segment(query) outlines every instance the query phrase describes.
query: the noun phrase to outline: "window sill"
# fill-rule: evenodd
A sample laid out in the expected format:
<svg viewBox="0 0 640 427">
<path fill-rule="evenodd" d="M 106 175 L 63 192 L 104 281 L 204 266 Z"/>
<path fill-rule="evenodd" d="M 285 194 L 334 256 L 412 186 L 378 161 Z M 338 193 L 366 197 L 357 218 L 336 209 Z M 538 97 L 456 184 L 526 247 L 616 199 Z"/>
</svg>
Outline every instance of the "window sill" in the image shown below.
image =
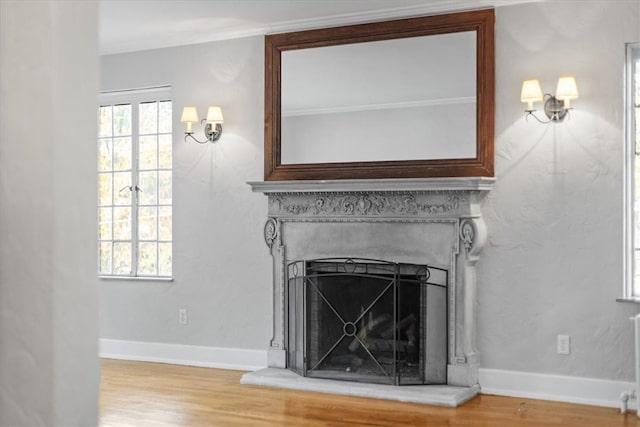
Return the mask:
<svg viewBox="0 0 640 427">
<path fill-rule="evenodd" d="M 618 302 L 631 303 L 636 303 L 640 304 L 640 297 L 618 297 L 620 298 L 616 298 L 617 303 Z"/>
<path fill-rule="evenodd" d="M 139 276 L 121 276 L 103 275 L 99 275 L 98 278 L 102 280 L 102 279 L 110 281 L 111 280 L 137 281 L 146 281 L 167 282 L 172 282 L 174 277 L 161 277 Z"/>
</svg>

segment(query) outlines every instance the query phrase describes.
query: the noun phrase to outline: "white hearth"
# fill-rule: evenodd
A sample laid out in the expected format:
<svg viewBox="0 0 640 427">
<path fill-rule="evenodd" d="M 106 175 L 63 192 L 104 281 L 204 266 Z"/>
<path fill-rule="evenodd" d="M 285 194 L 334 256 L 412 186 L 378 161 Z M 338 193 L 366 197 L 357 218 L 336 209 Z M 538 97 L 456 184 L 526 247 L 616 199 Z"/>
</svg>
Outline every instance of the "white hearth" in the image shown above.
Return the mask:
<svg viewBox="0 0 640 427">
<path fill-rule="evenodd" d="M 478 394 L 478 353 L 476 347 L 476 265 L 486 237 L 486 232 L 480 209 L 480 202 L 493 183 L 493 178 L 435 178 L 428 179 L 341 180 L 337 181 L 274 181 L 249 183 L 254 192 L 261 192 L 268 196 L 268 215 L 263 235 L 273 258 L 273 335 L 268 348 L 268 369 L 246 374 L 242 379 L 243 383 L 445 405 L 456 406 Z M 448 270 L 447 345 L 446 385 L 394 386 L 358 383 L 302 377 L 288 370 L 287 357 L 288 331 L 287 265 L 294 261 L 332 257 L 380 259 L 401 263 L 425 264 Z"/>
</svg>

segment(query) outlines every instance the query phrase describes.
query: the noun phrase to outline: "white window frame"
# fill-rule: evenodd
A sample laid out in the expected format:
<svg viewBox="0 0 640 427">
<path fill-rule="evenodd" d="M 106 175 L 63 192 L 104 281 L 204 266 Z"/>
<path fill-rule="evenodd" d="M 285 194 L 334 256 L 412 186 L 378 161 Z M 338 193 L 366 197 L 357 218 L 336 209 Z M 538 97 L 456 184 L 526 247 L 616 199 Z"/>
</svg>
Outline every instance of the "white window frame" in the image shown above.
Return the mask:
<svg viewBox="0 0 640 427">
<path fill-rule="evenodd" d="M 139 136 L 138 105 L 145 102 L 172 101 L 170 86 L 161 86 L 149 88 L 117 91 L 101 92 L 99 98 L 99 106 L 123 104 L 132 104 L 131 126 L 132 142 L 131 173 L 132 179 L 131 186 L 137 189 L 139 168 L 138 161 L 138 140 Z M 100 272 L 100 250 L 98 246 L 97 259 L 97 265 L 98 277 L 102 279 L 139 280 L 173 281 L 173 258 L 171 267 L 172 275 L 164 276 L 159 274 L 153 275 L 141 275 L 137 273 L 138 267 L 138 211 L 139 207 L 138 198 L 138 191 L 131 191 L 131 207 L 132 211 L 131 218 L 131 269 L 130 274 L 104 274 Z M 163 206 L 158 199 L 156 206 Z M 158 235 L 155 242 L 161 242 Z M 112 188 L 113 194 L 118 190 Z M 173 201 L 171 205 L 173 218 Z M 99 175 L 99 167 L 95 167 Z M 172 247 L 174 241 L 172 231 Z M 170 169 L 173 173 L 173 164 Z"/>
<path fill-rule="evenodd" d="M 635 76 L 640 72 L 635 65 L 640 59 L 640 43 L 626 43 L 625 79 L 625 102 L 624 130 L 625 146 L 624 153 L 625 157 L 624 182 L 624 292 L 622 300 L 640 302 L 640 283 L 635 283 L 636 270 L 640 269 L 640 265 L 635 265 L 635 252 L 637 251 L 635 242 L 640 236 L 635 236 L 635 211 L 640 209 L 640 203 L 636 206 L 635 198 L 636 162 L 636 151 L 640 151 L 640 146 L 636 147 L 636 129 L 640 124 L 636 120 L 635 112 L 640 106 L 635 105 L 635 94 L 640 81 L 635 80 Z"/>
</svg>

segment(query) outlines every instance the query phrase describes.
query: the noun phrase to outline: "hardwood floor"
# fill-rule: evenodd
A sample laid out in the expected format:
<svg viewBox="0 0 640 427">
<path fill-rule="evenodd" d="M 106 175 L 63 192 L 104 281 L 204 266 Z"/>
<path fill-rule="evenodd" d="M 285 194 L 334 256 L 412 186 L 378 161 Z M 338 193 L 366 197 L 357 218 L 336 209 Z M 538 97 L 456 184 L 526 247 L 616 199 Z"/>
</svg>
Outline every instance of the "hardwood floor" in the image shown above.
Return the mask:
<svg viewBox="0 0 640 427">
<path fill-rule="evenodd" d="M 459 427 L 578 426 L 585 427 L 640 426 L 636 413 L 620 415 L 618 409 L 587 406 L 527 399 L 482 395 L 457 408 L 445 408 L 434 406 L 277 389 L 239 384 L 242 372 L 142 362 L 123 361 L 104 359 L 102 363 L 102 377 L 100 407 L 100 426 L 106 426 L 309 426 L 440 426 Z"/>
</svg>

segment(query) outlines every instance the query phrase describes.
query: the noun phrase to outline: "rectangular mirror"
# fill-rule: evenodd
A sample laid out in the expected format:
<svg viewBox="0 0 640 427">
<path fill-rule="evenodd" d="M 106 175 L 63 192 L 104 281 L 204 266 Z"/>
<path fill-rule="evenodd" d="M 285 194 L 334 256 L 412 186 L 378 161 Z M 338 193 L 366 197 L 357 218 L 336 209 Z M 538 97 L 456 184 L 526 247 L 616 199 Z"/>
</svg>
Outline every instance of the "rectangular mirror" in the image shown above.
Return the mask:
<svg viewBox="0 0 640 427">
<path fill-rule="evenodd" d="M 381 161 L 427 159 L 476 158 L 476 42 L 475 31 L 286 51 L 281 54 L 281 164 Z"/>
<path fill-rule="evenodd" d="M 493 10 L 476 11 L 266 36 L 265 103 L 265 180 L 397 178 L 472 176 L 493 176 L 493 139 L 494 83 Z"/>
</svg>

